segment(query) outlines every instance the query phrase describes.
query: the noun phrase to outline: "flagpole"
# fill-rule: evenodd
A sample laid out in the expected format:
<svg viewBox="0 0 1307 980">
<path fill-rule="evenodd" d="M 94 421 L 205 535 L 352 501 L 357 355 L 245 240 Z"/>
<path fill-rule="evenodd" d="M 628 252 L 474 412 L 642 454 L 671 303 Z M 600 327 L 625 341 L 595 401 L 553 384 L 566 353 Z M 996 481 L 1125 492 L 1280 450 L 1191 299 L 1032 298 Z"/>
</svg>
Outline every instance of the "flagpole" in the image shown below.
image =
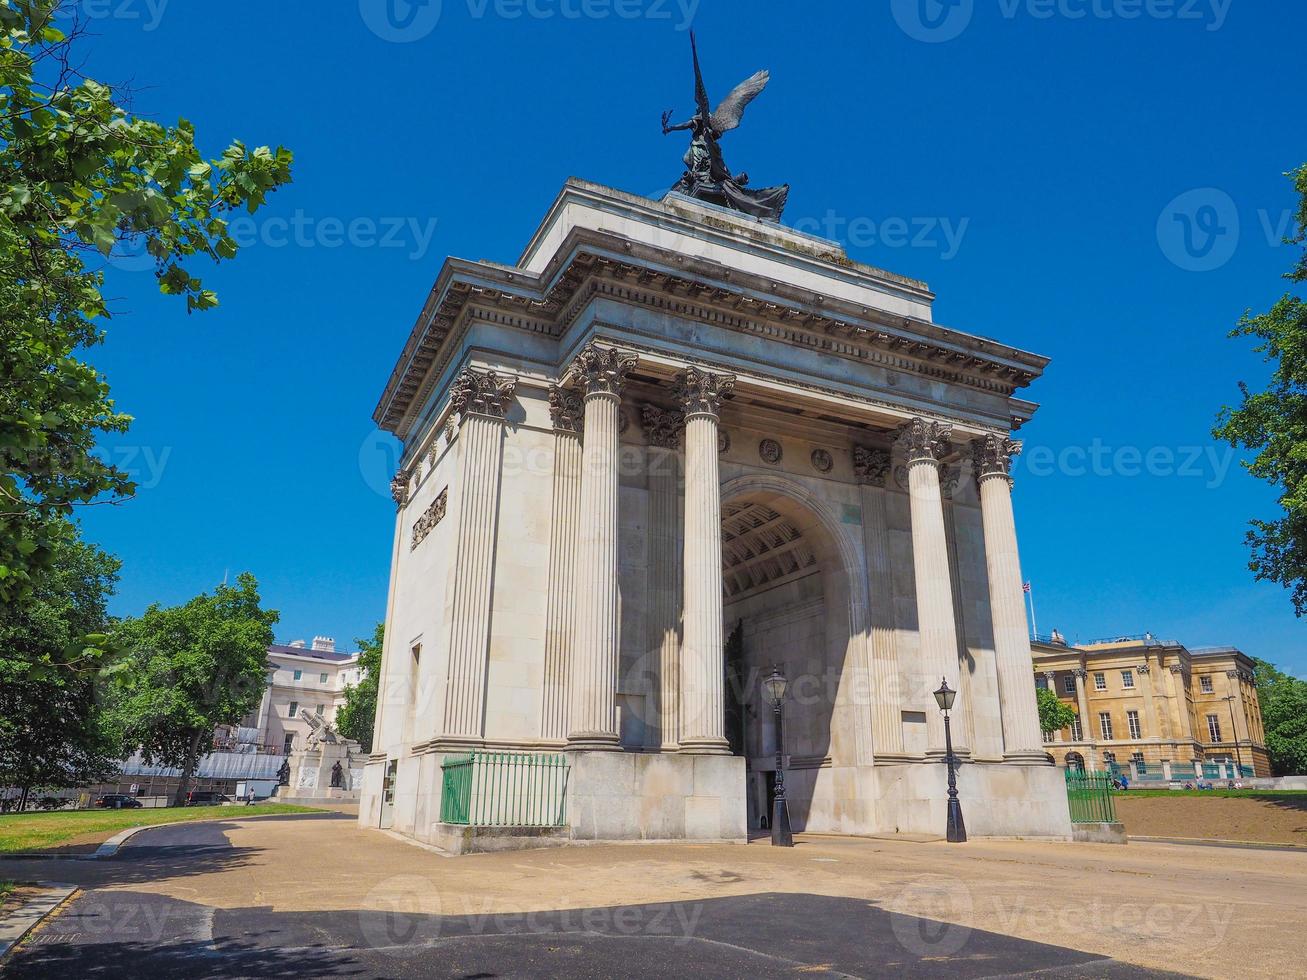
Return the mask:
<svg viewBox="0 0 1307 980">
<path fill-rule="evenodd" d="M 1027 582 L 1025 586 L 1025 590 L 1027 594 L 1029 602 L 1031 621 L 1031 632 L 1034 637 L 1038 638 L 1037 623 L 1035 613 L 1035 608 L 1033 598 L 1033 589 L 1031 583 Z"/>
</svg>

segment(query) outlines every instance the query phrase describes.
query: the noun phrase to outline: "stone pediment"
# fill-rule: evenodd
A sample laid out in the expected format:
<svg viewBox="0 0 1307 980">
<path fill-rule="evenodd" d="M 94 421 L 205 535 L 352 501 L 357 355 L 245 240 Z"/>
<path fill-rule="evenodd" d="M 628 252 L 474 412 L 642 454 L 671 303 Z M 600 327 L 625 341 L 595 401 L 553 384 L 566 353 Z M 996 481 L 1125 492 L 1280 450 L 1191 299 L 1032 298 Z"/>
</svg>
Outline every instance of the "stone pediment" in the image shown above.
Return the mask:
<svg viewBox="0 0 1307 980">
<path fill-rule="evenodd" d="M 927 318 L 932 295 L 923 283 L 846 260 L 836 244 L 741 216 L 720 217 L 697 202 L 668 205 L 577 182 L 569 182 L 517 266 L 447 259 L 395 367 L 373 417 L 379 426 L 404 438 L 455 348 L 452 339 L 476 319 L 560 338 L 593 301 L 606 299 L 855 361 L 866 362 L 1008 397 L 1040 375 L 1048 359 L 936 324 Z M 560 225 L 570 193 L 633 209 L 616 220 L 590 214 Z M 641 222 L 670 216 L 671 225 Z"/>
</svg>

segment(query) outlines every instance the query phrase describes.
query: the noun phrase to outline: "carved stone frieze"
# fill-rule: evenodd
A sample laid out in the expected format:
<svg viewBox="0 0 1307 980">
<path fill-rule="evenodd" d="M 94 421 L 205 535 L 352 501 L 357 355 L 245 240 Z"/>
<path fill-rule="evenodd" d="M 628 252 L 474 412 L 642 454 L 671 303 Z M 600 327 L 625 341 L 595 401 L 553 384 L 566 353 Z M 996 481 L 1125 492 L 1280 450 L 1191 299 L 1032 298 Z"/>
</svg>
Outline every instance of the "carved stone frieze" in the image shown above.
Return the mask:
<svg viewBox="0 0 1307 980">
<path fill-rule="evenodd" d="M 891 457 L 889 451 L 879 448 L 854 445 L 852 455 L 854 472 L 859 482 L 879 487 L 884 487 L 889 473 Z"/>
<path fill-rule="evenodd" d="M 411 474 L 406 470 L 400 469 L 393 478 L 390 485 L 391 496 L 399 509 L 407 504 L 409 498 Z"/>
<path fill-rule="evenodd" d="M 428 506 L 413 525 L 411 539 L 410 550 L 415 549 L 430 532 L 445 517 L 447 506 L 448 488 L 444 488 L 440 493 Z"/>
<path fill-rule="evenodd" d="M 818 448 L 813 451 L 811 455 L 811 462 L 814 469 L 823 474 L 830 472 L 833 466 L 833 458 L 830 452 L 824 449 Z"/>
<path fill-rule="evenodd" d="M 549 400 L 552 422 L 555 430 L 574 433 L 579 433 L 583 430 L 584 414 L 584 406 L 582 394 L 578 390 L 551 384 L 549 391 Z"/>
<path fill-rule="evenodd" d="M 952 426 L 922 417 L 914 417 L 899 427 L 896 434 L 897 441 L 903 446 L 909 463 L 924 461 L 940 461 L 949 451 Z"/>
<path fill-rule="evenodd" d="M 678 447 L 681 431 L 685 425 L 682 413 L 670 410 L 666 410 L 651 404 L 644 404 L 641 409 L 641 421 L 646 438 L 650 445 L 667 449 L 674 449 Z"/>
<path fill-rule="evenodd" d="M 765 462 L 773 464 L 777 464 L 781 461 L 783 454 L 783 450 L 781 445 L 776 439 L 766 438 L 759 442 L 759 454 L 761 459 Z"/>
<path fill-rule="evenodd" d="M 704 371 L 692 365 L 678 375 L 674 387 L 674 395 L 683 408 L 685 416 L 718 414 L 723 400 L 733 389 L 736 381 L 734 375 Z"/>
<path fill-rule="evenodd" d="M 502 420 L 512 400 L 517 379 L 492 371 L 483 371 L 467 368 L 456 378 L 451 386 L 450 402 L 454 412 L 461 416 L 478 415 Z"/>
</svg>

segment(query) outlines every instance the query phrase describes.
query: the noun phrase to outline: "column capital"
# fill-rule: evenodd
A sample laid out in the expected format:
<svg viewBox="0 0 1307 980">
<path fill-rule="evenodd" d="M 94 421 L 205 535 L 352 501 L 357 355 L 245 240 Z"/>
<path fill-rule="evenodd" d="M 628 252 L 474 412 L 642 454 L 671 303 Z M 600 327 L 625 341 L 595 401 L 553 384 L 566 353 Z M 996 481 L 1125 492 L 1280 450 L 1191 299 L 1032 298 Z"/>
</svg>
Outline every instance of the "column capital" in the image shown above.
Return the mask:
<svg viewBox="0 0 1307 980">
<path fill-rule="evenodd" d="M 402 509 L 409 501 L 411 473 L 406 469 L 400 469 L 392 479 L 390 486 L 391 495 L 398 509 Z"/>
<path fill-rule="evenodd" d="M 477 415 L 502 421 L 515 392 L 516 378 L 500 374 L 492 370 L 480 371 L 469 367 L 464 369 L 453 381 L 450 391 L 450 404 L 453 412 L 460 416 Z"/>
<path fill-rule="evenodd" d="M 852 451 L 853 469 L 858 482 L 884 488 L 890 470 L 891 454 L 885 449 L 855 445 Z"/>
<path fill-rule="evenodd" d="M 1149 674 L 1151 669 L 1150 665 L 1147 662 L 1137 665 L 1137 671 L 1142 674 Z"/>
<path fill-rule="evenodd" d="M 685 427 L 682 413 L 672 410 L 665 410 L 651 404 L 644 404 L 641 409 L 641 422 L 646 438 L 651 446 L 669 449 L 678 449 L 681 430 Z"/>
<path fill-rule="evenodd" d="M 1047 670 L 1043 672 L 1045 678 L 1049 681 L 1053 681 L 1056 677 L 1057 672 L 1054 670 Z"/>
<path fill-rule="evenodd" d="M 611 347 L 604 347 L 591 340 L 578 353 L 564 374 L 564 384 L 577 383 L 586 398 L 597 395 L 619 397 L 627 375 L 639 361 L 637 355 Z"/>
<path fill-rule="evenodd" d="M 729 395 L 735 386 L 736 376 L 725 373 L 712 373 L 690 365 L 677 376 L 673 390 L 674 396 L 682 406 L 685 416 L 704 415 L 717 416 L 723 399 Z"/>
<path fill-rule="evenodd" d="M 1169 666 L 1170 673 L 1178 675 L 1182 674 L 1184 669 L 1182 664 L 1178 663 L 1174 663 Z"/>
<path fill-rule="evenodd" d="M 1083 679 L 1087 676 L 1088 672 L 1086 668 L 1082 666 L 1073 668 L 1072 673 L 1078 678 Z"/>
<path fill-rule="evenodd" d="M 925 462 L 938 462 L 948 453 L 950 446 L 949 441 L 952 431 L 952 426 L 940 422 L 919 417 L 914 417 L 900 426 L 896 431 L 896 440 L 904 447 L 909 463 Z"/>
<path fill-rule="evenodd" d="M 551 384 L 549 391 L 549 399 L 551 418 L 555 430 L 573 433 L 579 433 L 583 430 L 584 410 L 583 397 L 578 390 Z"/>
<path fill-rule="evenodd" d="M 1010 480 L 1011 459 L 1021 452 L 1022 442 L 995 433 L 991 433 L 970 442 L 971 452 L 976 478 L 979 482 L 991 477 L 1002 477 Z"/>
</svg>

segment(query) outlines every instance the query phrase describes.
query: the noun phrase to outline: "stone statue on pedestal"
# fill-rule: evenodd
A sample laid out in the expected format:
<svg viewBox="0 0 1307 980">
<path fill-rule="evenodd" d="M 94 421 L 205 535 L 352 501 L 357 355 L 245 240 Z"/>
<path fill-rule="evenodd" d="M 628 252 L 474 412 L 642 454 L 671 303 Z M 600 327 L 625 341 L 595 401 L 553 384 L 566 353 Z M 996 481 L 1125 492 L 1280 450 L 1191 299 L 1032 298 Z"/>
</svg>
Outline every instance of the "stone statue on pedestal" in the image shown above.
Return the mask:
<svg viewBox="0 0 1307 980">
<path fill-rule="evenodd" d="M 343 772 L 341 762 L 337 759 L 331 770 L 331 787 L 337 789 L 342 787 Z"/>
</svg>

